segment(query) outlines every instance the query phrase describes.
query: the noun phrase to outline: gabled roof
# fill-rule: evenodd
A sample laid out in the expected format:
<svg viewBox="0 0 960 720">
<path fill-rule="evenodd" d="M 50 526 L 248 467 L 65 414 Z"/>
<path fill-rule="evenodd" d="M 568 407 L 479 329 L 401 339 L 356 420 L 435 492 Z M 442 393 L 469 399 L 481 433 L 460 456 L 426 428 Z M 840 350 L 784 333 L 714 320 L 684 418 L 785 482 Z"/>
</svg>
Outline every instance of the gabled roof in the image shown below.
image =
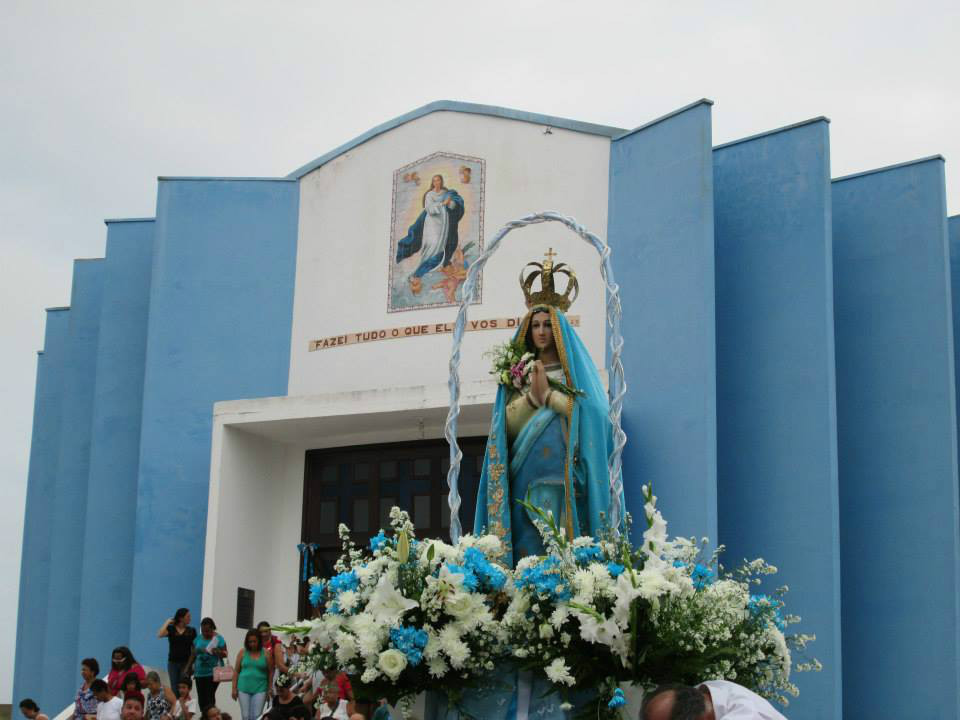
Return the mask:
<svg viewBox="0 0 960 720">
<path fill-rule="evenodd" d="M 624 129 L 496 106 L 445 100 L 430 103 L 375 127 L 290 173 L 287 177 L 291 179 L 298 179 L 339 156 L 375 137 L 406 123 L 434 112 L 456 112 L 504 118 L 613 138 L 626 132 Z"/>
</svg>

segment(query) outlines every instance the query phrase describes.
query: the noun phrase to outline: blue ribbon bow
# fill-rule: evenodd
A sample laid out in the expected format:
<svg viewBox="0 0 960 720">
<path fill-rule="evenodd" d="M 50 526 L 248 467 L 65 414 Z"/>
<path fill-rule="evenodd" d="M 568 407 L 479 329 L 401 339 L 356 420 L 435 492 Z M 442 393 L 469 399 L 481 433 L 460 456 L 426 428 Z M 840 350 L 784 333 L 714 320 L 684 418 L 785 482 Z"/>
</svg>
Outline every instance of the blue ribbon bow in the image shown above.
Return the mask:
<svg viewBox="0 0 960 720">
<path fill-rule="evenodd" d="M 301 556 L 302 574 L 301 580 L 305 582 L 312 575 L 314 570 L 312 554 L 317 549 L 317 544 L 299 543 L 297 548 Z"/>
</svg>

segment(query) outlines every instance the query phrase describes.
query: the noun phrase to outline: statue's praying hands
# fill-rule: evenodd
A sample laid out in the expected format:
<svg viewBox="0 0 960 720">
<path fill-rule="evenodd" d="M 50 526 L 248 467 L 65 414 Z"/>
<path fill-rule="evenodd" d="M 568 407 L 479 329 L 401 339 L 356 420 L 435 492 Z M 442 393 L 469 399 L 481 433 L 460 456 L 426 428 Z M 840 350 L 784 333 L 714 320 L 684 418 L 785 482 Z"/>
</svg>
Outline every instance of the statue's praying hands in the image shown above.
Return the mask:
<svg viewBox="0 0 960 720">
<path fill-rule="evenodd" d="M 531 387 L 530 392 L 535 402 L 540 406 L 544 404 L 547 393 L 549 389 L 549 383 L 546 371 L 541 360 L 534 360 L 531 371 Z"/>
</svg>

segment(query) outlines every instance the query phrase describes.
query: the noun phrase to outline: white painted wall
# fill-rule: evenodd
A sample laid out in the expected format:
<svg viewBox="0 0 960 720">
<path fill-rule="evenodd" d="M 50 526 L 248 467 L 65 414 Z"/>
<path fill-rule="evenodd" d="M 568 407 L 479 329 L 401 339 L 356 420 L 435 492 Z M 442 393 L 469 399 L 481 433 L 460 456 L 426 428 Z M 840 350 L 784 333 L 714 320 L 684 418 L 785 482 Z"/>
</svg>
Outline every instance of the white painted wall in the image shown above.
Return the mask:
<svg viewBox="0 0 960 720">
<path fill-rule="evenodd" d="M 534 211 L 555 210 L 574 217 L 603 238 L 607 224 L 609 138 L 557 129 L 545 135 L 542 126 L 519 121 L 453 112 L 437 112 L 417 119 L 370 140 L 305 176 L 301 181 L 299 233 L 289 384 L 289 395 L 312 394 L 346 390 L 426 385 L 446 381 L 451 340 L 449 335 L 407 338 L 308 352 L 309 340 L 350 332 L 454 320 L 455 307 L 387 313 L 392 185 L 394 170 L 440 150 L 483 158 L 486 162 L 485 242 L 506 222 Z M 570 262 L 580 278 L 581 296 L 569 313 L 582 316 L 580 333 L 598 366 L 602 366 L 604 337 L 603 295 L 597 253 L 565 227 L 554 223 L 513 231 L 487 266 L 484 274 L 482 304 L 470 307 L 471 319 L 519 316 L 526 312 L 517 279 L 521 267 L 531 260 L 540 260 L 549 245 L 559 253 L 558 261 Z M 486 378 L 490 361 L 482 353 L 509 337 L 509 330 L 467 333 L 463 354 L 462 378 Z"/>
<path fill-rule="evenodd" d="M 206 546 L 202 614 L 213 618 L 226 641 L 231 664 L 240 649 L 246 629 L 235 627 L 237 587 L 255 589 L 255 623 L 261 620 L 278 623 L 296 618 L 298 565 L 295 547 L 300 539 L 303 483 L 304 449 L 265 438 L 222 423 L 215 423 Z M 239 718 L 239 707 L 231 700 L 229 688 L 221 688 L 217 695 L 217 705 Z"/>
</svg>

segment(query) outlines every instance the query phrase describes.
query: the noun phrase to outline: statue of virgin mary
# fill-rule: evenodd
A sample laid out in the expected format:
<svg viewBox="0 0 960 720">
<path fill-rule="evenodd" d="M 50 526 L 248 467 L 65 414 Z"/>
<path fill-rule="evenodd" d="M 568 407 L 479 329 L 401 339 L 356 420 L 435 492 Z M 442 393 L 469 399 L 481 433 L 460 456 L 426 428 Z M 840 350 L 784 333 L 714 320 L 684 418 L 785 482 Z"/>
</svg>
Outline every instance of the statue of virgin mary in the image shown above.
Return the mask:
<svg viewBox="0 0 960 720">
<path fill-rule="evenodd" d="M 536 357 L 528 381 L 518 388 L 501 384 L 497 393 L 478 491 L 474 532 L 497 534 L 505 546 L 503 561 L 513 566 L 523 556 L 544 553 L 543 544 L 529 511 L 517 502 L 519 498 L 550 512 L 571 539 L 580 535 L 596 535 L 602 526 L 602 516 L 607 513 L 610 499 L 608 460 L 613 445 L 608 396 L 589 353 L 565 315 L 580 290 L 574 272 L 563 263 L 554 264 L 552 249 L 542 263 L 528 263 L 535 269 L 525 277 L 521 271 L 521 284 L 528 310 L 514 338 Z M 564 294 L 557 293 L 554 282 L 557 275 L 568 277 Z M 541 290 L 534 292 L 533 285 L 539 277 Z"/>
<path fill-rule="evenodd" d="M 522 557 L 546 552 L 530 513 L 517 499 L 550 512 L 569 537 L 599 534 L 610 502 L 608 460 L 613 444 L 608 395 L 589 353 L 565 315 L 579 291 L 575 273 L 563 263 L 554 264 L 552 249 L 542 263 L 528 263 L 536 269 L 520 279 L 528 311 L 512 341 L 535 357 L 527 382 L 501 383 L 496 397 L 478 492 L 474 532 L 496 534 L 504 545 L 503 563 L 514 566 Z M 490 687 L 464 693 L 460 712 L 447 709 L 427 716 L 447 720 L 481 717 L 485 720 L 513 720 L 536 717 L 541 720 L 566 720 L 571 716 L 545 679 L 507 665 L 492 674 Z M 595 697 L 596 688 L 582 688 L 570 698 L 579 705 Z M 557 275 L 567 276 L 565 293 L 557 293 L 554 282 Z M 539 277 L 541 290 L 534 292 L 533 285 Z"/>
</svg>

